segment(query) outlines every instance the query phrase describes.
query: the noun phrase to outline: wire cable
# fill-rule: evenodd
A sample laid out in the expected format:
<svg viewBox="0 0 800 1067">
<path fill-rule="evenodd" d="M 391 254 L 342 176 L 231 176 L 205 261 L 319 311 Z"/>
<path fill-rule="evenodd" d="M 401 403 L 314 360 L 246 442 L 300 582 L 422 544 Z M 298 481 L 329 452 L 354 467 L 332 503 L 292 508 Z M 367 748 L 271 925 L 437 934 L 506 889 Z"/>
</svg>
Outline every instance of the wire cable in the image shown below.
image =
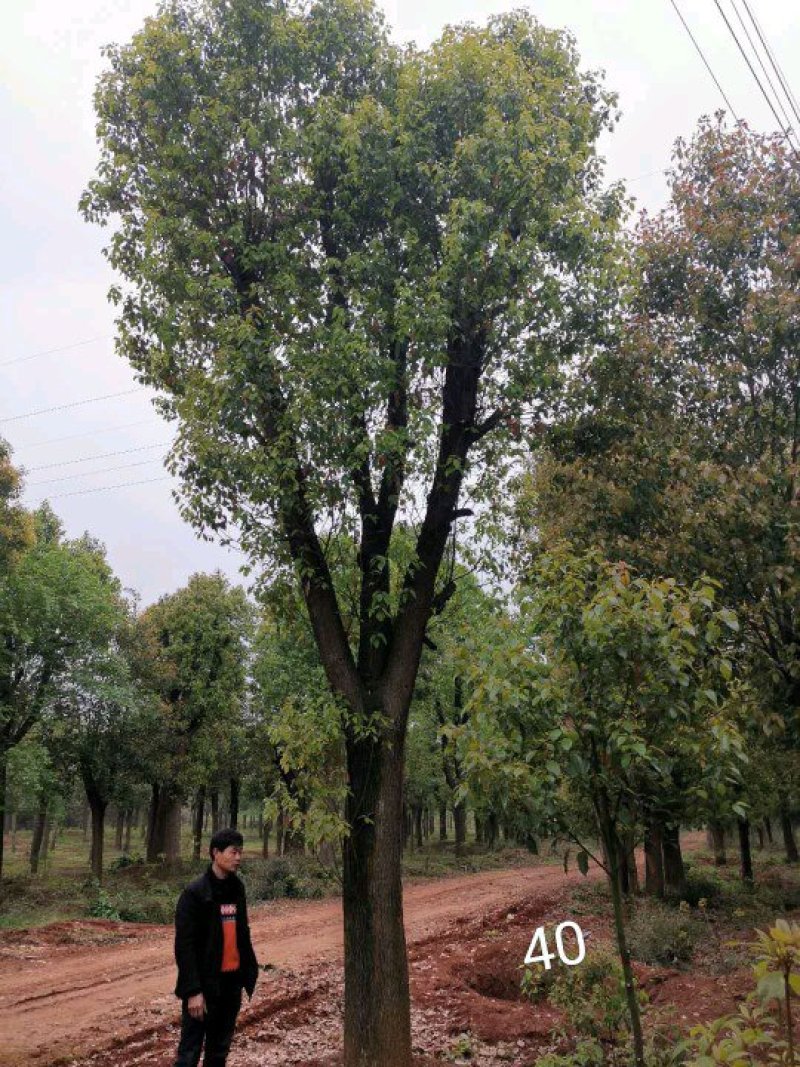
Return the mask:
<svg viewBox="0 0 800 1067">
<path fill-rule="evenodd" d="M 737 5 L 736 0 L 731 0 L 731 6 L 735 13 L 750 46 L 752 52 L 756 58 L 773 95 L 774 100 L 779 106 L 788 130 L 792 128 L 792 119 L 787 112 L 779 93 L 775 88 L 771 77 L 751 36 Z"/>
<path fill-rule="evenodd" d="M 791 140 L 788 133 L 784 127 L 778 114 L 769 96 L 766 92 L 759 78 L 737 36 L 720 3 L 720 0 L 713 0 L 737 46 L 753 76 L 761 92 L 776 120 L 787 141 L 800 160 L 800 155 Z"/>
<path fill-rule="evenodd" d="M 99 487 L 88 489 L 73 491 L 61 494 L 57 494 L 49 499 L 61 499 L 78 495 L 82 495 L 113 490 L 130 486 L 135 486 L 153 483 L 171 479 L 171 475 L 165 475 L 154 478 Z"/>
<path fill-rule="evenodd" d="M 702 60 L 735 120 L 738 124 L 740 121 L 734 109 L 696 39 L 677 5 L 676 0 L 670 0 L 673 7 Z"/>
<path fill-rule="evenodd" d="M 752 11 L 747 0 L 743 0 L 744 6 L 761 42 L 763 48 L 770 60 L 773 69 L 783 89 L 787 99 L 799 124 L 800 122 L 800 107 L 794 94 L 762 30 L 758 21 Z"/>
<path fill-rule="evenodd" d="M 32 467 L 26 467 L 26 473 L 56 468 L 96 460 L 153 449 L 171 444 L 169 441 L 164 441 L 153 444 L 135 447 L 127 449 L 103 453 L 92 456 L 84 457 Z"/>
<path fill-rule="evenodd" d="M 108 340 L 108 335 L 91 338 L 68 345 L 41 351 L 25 356 L 15 358 L 0 362 L 0 367 L 10 366 L 14 364 L 23 363 L 49 355 L 67 351 L 77 348 L 102 340 Z"/>
<path fill-rule="evenodd" d="M 0 425 L 4 425 L 8 423 L 17 421 L 48 413 L 65 410 L 92 403 L 129 395 L 142 391 L 142 387 L 140 386 L 135 388 L 119 392 L 85 399 L 65 404 L 12 416 L 6 418 L 0 419 Z"/>
<path fill-rule="evenodd" d="M 25 445 L 24 448 L 29 449 L 44 447 L 53 444 L 85 437 L 92 437 L 113 431 L 120 430 L 146 425 L 151 425 L 154 418 L 147 418 L 128 423 L 120 424 L 109 426 L 95 430 L 83 431 L 73 434 L 64 435 L 56 438 Z"/>
<path fill-rule="evenodd" d="M 47 479 L 37 482 L 29 483 L 28 488 L 38 487 L 44 485 L 53 484 L 122 470 L 162 461 L 164 457 L 156 457 L 147 459 L 100 469 L 93 471 L 83 472 Z"/>
</svg>

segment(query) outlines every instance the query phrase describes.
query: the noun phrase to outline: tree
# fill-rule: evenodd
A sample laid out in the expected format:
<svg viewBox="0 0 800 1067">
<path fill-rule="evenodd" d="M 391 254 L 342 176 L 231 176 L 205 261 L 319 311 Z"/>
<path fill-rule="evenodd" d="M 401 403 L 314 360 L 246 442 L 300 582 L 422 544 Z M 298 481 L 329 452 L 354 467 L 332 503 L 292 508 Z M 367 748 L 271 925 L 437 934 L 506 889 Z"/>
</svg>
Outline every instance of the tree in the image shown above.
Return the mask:
<svg viewBox="0 0 800 1067">
<path fill-rule="evenodd" d="M 634 576 L 624 564 L 610 564 L 594 553 L 576 557 L 564 547 L 542 556 L 521 601 L 527 641 L 508 651 L 500 677 L 476 671 L 475 703 L 485 716 L 494 703 L 496 726 L 506 745 L 502 764 L 493 770 L 538 792 L 541 805 L 550 805 L 552 815 L 583 848 L 578 860 L 586 872 L 589 850 L 564 815 L 565 786 L 594 813 L 612 898 L 616 939 L 624 976 L 636 1064 L 644 1064 L 643 1039 L 634 979 L 626 937 L 622 899 L 627 873 L 627 840 L 641 823 L 643 807 L 665 804 L 676 791 L 684 804 L 686 792 L 701 788 L 704 763 L 724 764 L 734 774 L 741 740 L 724 713 L 725 676 L 731 671 L 722 653 L 726 636 L 737 624 L 728 610 L 713 610 L 714 588 L 703 582 L 684 590 L 672 579 L 653 581 Z M 696 771 L 696 786 L 675 788 L 675 767 L 688 760 Z M 473 748 L 477 760 L 486 763 L 486 753 Z"/>
<path fill-rule="evenodd" d="M 344 845 L 345 1063 L 407 1067 L 411 1054 L 407 964 L 402 919 L 400 836 L 404 747 L 408 712 L 428 620 L 436 606 L 438 567 L 467 486 L 476 499 L 491 500 L 518 418 L 541 399 L 561 358 L 573 355 L 606 321 L 606 295 L 619 211 L 619 192 L 601 193 L 596 138 L 611 123 L 613 102 L 593 74 L 580 73 L 573 41 L 520 13 L 494 19 L 485 27 L 450 28 L 427 52 L 393 49 L 369 0 L 323 0 L 295 10 L 276 0 L 194 3 L 168 2 L 126 46 L 112 48 L 96 94 L 101 163 L 81 202 L 87 220 L 119 219 L 107 256 L 127 282 L 111 293 L 120 306 L 119 349 L 161 394 L 160 409 L 181 425 L 170 463 L 183 482 L 182 513 L 204 531 L 229 539 L 234 526 L 256 565 L 291 566 L 300 582 L 327 682 L 347 709 L 340 724 L 347 751 L 349 835 Z M 327 535 L 343 527 L 358 544 L 358 617 L 350 635 L 344 627 Z M 388 559 L 397 516 L 411 518 L 422 503 L 414 550 L 393 600 Z"/>
<path fill-rule="evenodd" d="M 581 368 L 566 417 L 546 436 L 547 450 L 533 476 L 524 524 L 536 526 L 544 543 L 568 536 L 581 546 L 598 546 L 609 559 L 623 559 L 648 575 L 668 573 L 690 582 L 704 572 L 720 582 L 720 596 L 740 617 L 742 642 L 735 665 L 762 697 L 761 721 L 776 715 L 783 721 L 783 744 L 796 762 L 800 748 L 800 566 L 798 464 L 800 457 L 800 270 L 796 253 L 800 236 L 800 178 L 794 156 L 779 136 L 761 136 L 740 125 L 730 131 L 720 119 L 702 121 L 690 142 L 676 143 L 670 205 L 653 218 L 644 217 L 637 232 L 633 291 L 620 344 Z M 798 856 L 788 812 L 799 799 L 790 789 L 794 774 L 785 777 L 779 804 L 790 859 Z"/>
<path fill-rule="evenodd" d="M 0 573 L 0 819 L 4 813 L 7 756 L 10 749 L 21 741 L 39 720 L 46 705 L 68 680 L 71 666 L 91 649 L 106 644 L 115 620 L 118 586 L 98 546 L 88 539 L 61 542 L 57 520 L 46 504 L 36 513 L 37 543 L 22 553 L 7 573 Z M 0 840 L 0 875 L 2 870 L 2 844 Z"/>
<path fill-rule="evenodd" d="M 147 859 L 154 862 L 162 854 L 173 867 L 180 859 L 180 816 L 185 795 L 195 779 L 206 780 L 218 767 L 224 729 L 236 729 L 246 682 L 247 646 L 253 612 L 241 587 L 230 587 L 224 576 L 218 572 L 211 575 L 194 574 L 184 588 L 164 597 L 141 613 L 135 624 L 135 639 L 131 652 L 135 677 L 160 700 L 160 730 L 154 731 L 149 755 L 152 799 L 149 817 Z"/>
</svg>

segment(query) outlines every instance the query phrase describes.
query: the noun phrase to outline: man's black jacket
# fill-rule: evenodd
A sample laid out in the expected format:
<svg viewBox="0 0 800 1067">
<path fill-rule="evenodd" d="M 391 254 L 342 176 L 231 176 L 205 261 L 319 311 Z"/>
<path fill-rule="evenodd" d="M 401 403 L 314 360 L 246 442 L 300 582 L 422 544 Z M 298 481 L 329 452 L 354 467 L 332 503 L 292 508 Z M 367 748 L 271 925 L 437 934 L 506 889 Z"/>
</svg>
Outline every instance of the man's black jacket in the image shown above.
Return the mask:
<svg viewBox="0 0 800 1067">
<path fill-rule="evenodd" d="M 211 867 L 206 872 L 188 885 L 180 895 L 175 913 L 175 955 L 178 971 L 175 995 L 181 998 L 187 998 L 201 992 L 213 996 L 219 993 L 223 945 L 223 937 L 219 904 L 214 898 Z M 235 874 L 230 874 L 231 888 L 235 890 L 237 937 L 242 984 L 252 998 L 258 972 L 258 965 L 252 945 L 248 921 L 244 886 Z"/>
</svg>

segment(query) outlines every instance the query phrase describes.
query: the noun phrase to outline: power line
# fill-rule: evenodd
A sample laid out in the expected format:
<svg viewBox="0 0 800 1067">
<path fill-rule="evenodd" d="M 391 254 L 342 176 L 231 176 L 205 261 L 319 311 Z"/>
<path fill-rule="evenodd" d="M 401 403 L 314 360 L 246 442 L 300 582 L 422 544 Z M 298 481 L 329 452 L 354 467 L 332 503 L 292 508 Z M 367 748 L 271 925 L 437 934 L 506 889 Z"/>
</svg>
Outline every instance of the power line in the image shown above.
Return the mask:
<svg viewBox="0 0 800 1067">
<path fill-rule="evenodd" d="M 133 394 L 141 391 L 142 387 L 137 387 L 132 389 L 110 394 L 88 398 L 66 404 L 33 411 L 2 419 L 0 419 L 0 425 L 21 420 L 32 417 L 57 411 L 65 410 L 79 406 Z"/>
<path fill-rule="evenodd" d="M 128 454 L 152 449 L 165 446 L 172 442 L 167 441 L 115 451 L 53 463 L 26 468 L 26 473 L 50 469 L 105 458 L 110 458 L 119 455 Z"/>
<path fill-rule="evenodd" d="M 61 436 L 53 439 L 49 439 L 24 446 L 27 449 L 43 447 L 68 440 L 72 440 L 87 437 L 92 437 L 109 432 L 119 430 L 152 424 L 152 418 L 147 418 L 128 423 L 121 424 L 117 424 L 96 430 L 82 431 L 78 433 Z"/>
<path fill-rule="evenodd" d="M 43 480 L 39 482 L 29 483 L 28 488 L 32 488 L 50 484 L 90 477 L 96 475 L 127 469 L 161 461 L 163 457 L 152 458 L 114 466 L 93 471 L 84 472 Z"/>
<path fill-rule="evenodd" d="M 766 101 L 787 141 L 797 155 L 798 154 L 770 98 L 763 86 L 757 74 L 737 36 L 720 3 L 720 0 L 713 0 L 716 6 L 756 82 L 763 96 Z"/>
<path fill-rule="evenodd" d="M 800 124 L 800 109 L 796 98 L 788 83 L 778 62 L 758 22 L 749 5 L 748 0 L 743 0 L 745 8 L 762 44 L 787 98 L 795 116 Z"/>
<path fill-rule="evenodd" d="M 687 23 L 677 5 L 676 0 L 670 0 L 671 3 L 679 18 L 719 91 L 737 123 L 740 121 L 721 85 Z"/>
<path fill-rule="evenodd" d="M 56 495 L 48 498 L 51 499 L 61 499 L 77 495 L 83 495 L 98 492 L 108 491 L 131 486 L 135 486 L 153 483 L 171 479 L 169 475 L 165 475 L 149 479 L 124 483 L 120 483 L 113 485 L 75 491 Z"/>
<path fill-rule="evenodd" d="M 791 128 L 792 120 L 788 114 L 779 94 L 774 85 L 769 73 L 753 40 L 740 12 L 735 0 L 731 0 L 731 5 L 735 13 L 750 46 L 752 52 L 756 58 L 773 95 L 775 101 L 779 106 L 788 129 Z"/>
<path fill-rule="evenodd" d="M 26 356 L 18 357 L 8 360 L 0 362 L 0 367 L 3 367 L 25 362 L 49 355 L 67 351 L 84 346 L 97 341 L 108 339 L 106 334 L 102 336 L 95 337 L 71 344 L 37 352 Z"/>
</svg>

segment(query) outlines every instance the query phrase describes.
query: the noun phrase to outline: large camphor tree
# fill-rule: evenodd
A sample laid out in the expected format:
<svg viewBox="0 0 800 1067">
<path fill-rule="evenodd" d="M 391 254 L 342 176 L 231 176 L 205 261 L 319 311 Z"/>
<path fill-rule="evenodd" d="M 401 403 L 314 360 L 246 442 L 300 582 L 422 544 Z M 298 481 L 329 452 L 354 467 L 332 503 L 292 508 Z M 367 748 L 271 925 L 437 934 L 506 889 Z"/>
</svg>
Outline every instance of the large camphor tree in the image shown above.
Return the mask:
<svg viewBox="0 0 800 1067">
<path fill-rule="evenodd" d="M 180 423 L 171 465 L 182 481 L 182 514 L 206 533 L 241 541 L 257 566 L 291 569 L 302 588 L 322 665 L 340 707 L 349 786 L 344 854 L 345 1064 L 408 1067 L 411 1055 L 408 975 L 401 900 L 401 800 L 406 723 L 425 632 L 438 601 L 437 574 L 452 525 L 465 512 L 463 495 L 491 500 L 516 422 L 541 397 L 561 359 L 573 356 L 593 328 L 603 329 L 619 209 L 618 192 L 602 193 L 596 138 L 612 121 L 613 101 L 591 74 L 580 73 L 573 41 L 520 13 L 494 19 L 486 28 L 451 28 L 427 51 L 391 47 L 380 16 L 368 0 L 326 0 L 301 7 L 274 0 L 180 0 L 165 3 L 128 45 L 110 48 L 96 95 L 100 162 L 81 204 L 87 220 L 116 223 L 107 257 L 125 281 L 111 292 L 120 307 L 118 349 L 158 391 L 162 413 Z M 347 631 L 336 587 L 335 535 L 347 534 L 358 543 L 358 615 Z M 389 548 L 400 523 L 413 524 L 415 551 L 395 586 L 390 578 Z"/>
</svg>

